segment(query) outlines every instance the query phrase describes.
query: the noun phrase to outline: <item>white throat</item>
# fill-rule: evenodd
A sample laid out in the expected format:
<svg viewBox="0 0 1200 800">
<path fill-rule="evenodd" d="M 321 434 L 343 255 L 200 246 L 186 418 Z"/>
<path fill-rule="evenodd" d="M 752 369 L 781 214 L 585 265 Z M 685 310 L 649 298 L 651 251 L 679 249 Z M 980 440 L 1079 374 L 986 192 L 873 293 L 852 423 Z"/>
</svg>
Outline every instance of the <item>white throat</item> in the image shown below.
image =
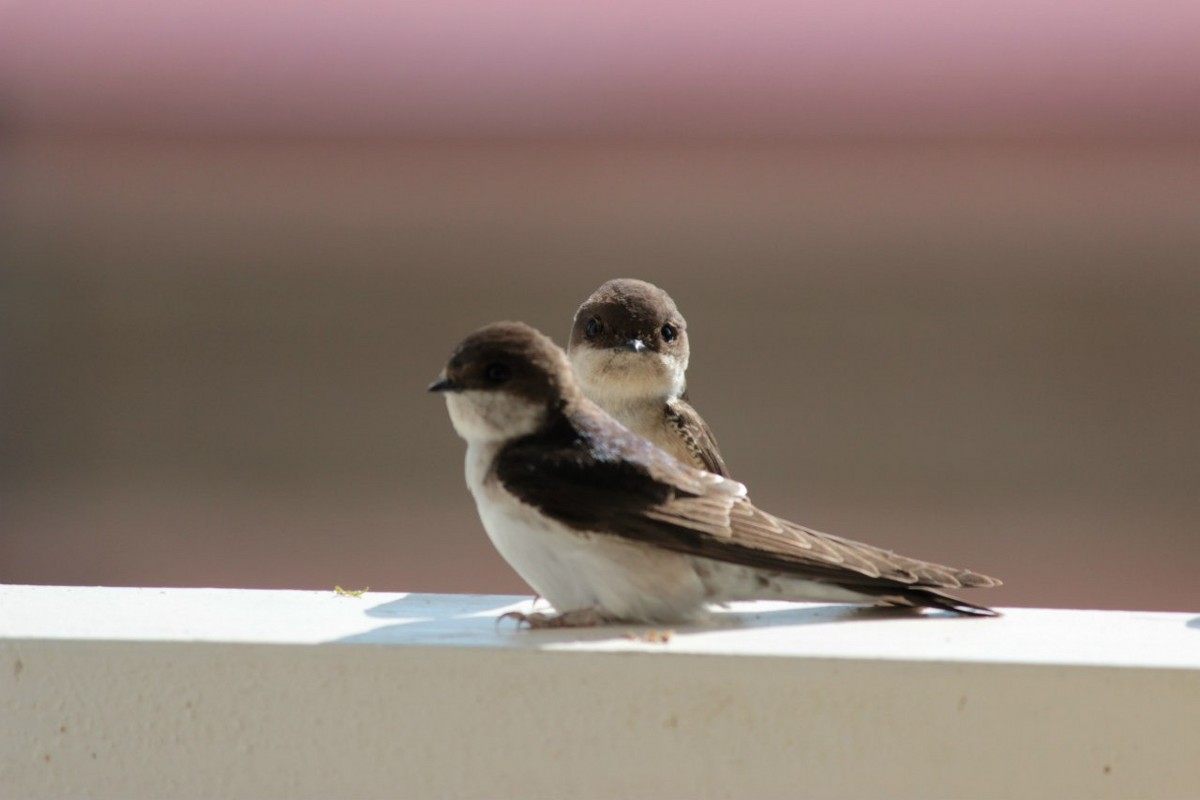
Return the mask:
<svg viewBox="0 0 1200 800">
<path fill-rule="evenodd" d="M 450 419 L 457 433 L 470 444 L 508 441 L 530 434 L 542 426 L 546 418 L 546 408 L 525 398 L 502 391 L 488 391 L 468 390 L 449 393 L 445 396 Z"/>
<path fill-rule="evenodd" d="M 585 395 L 614 416 L 620 416 L 622 411 L 644 406 L 660 407 L 664 403 L 681 396 L 684 390 L 686 365 L 673 357 L 651 352 L 637 353 L 595 348 L 585 344 L 572 349 L 569 357 Z"/>
</svg>

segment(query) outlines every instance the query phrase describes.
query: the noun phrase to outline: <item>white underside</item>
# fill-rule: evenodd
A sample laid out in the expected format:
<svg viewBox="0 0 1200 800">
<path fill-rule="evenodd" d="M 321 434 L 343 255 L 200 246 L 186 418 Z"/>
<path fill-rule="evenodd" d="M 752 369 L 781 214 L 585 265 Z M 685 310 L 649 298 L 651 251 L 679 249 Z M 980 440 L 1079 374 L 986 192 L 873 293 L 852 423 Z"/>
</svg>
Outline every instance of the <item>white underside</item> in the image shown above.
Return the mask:
<svg viewBox="0 0 1200 800">
<path fill-rule="evenodd" d="M 873 602 L 871 598 L 833 586 L 626 542 L 611 535 L 578 532 L 543 516 L 533 508 L 518 501 L 487 474 L 498 445 L 475 442 L 468 445 L 466 464 L 467 483 L 476 501 L 482 523 L 495 548 L 525 581 L 560 612 L 594 608 L 608 618 L 659 623 L 683 623 L 703 616 L 709 603 L 768 598 L 798 601 Z"/>
</svg>

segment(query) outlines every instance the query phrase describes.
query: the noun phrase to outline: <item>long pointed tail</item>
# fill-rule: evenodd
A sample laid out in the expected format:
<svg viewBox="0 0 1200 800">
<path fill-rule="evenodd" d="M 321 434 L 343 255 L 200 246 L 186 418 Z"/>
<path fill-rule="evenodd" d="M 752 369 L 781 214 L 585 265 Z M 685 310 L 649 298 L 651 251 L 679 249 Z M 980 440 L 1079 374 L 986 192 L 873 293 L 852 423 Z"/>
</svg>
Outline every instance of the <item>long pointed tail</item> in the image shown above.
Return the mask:
<svg viewBox="0 0 1200 800">
<path fill-rule="evenodd" d="M 936 590 L 922 587 L 905 588 L 895 595 L 888 595 L 885 600 L 894 605 L 909 605 L 919 607 L 935 608 L 970 616 L 983 616 L 992 617 L 1001 616 L 1000 612 L 986 606 L 976 604 Z"/>
</svg>

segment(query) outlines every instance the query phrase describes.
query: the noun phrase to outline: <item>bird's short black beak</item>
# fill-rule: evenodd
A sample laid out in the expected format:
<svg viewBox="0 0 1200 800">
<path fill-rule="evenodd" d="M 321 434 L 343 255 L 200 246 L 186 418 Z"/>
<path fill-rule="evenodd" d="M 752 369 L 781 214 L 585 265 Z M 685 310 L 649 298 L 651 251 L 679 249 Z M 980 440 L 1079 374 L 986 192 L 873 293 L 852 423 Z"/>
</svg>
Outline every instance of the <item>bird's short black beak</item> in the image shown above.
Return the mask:
<svg viewBox="0 0 1200 800">
<path fill-rule="evenodd" d="M 622 345 L 620 345 L 618 349 L 634 352 L 641 352 L 645 350 L 646 346 L 642 340 L 637 337 L 626 342 Z"/>
<path fill-rule="evenodd" d="M 458 387 L 448 378 L 443 376 L 438 378 L 426 388 L 430 392 L 439 392 L 455 391 Z"/>
</svg>

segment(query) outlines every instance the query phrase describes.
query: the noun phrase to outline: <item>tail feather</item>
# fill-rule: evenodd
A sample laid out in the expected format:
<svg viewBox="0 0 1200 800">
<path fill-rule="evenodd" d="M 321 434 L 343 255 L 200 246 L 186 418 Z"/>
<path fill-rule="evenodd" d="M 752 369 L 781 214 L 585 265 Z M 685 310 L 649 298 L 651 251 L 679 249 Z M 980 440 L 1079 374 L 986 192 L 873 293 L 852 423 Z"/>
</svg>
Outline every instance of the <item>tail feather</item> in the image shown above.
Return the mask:
<svg viewBox="0 0 1200 800">
<path fill-rule="evenodd" d="M 1001 616 L 1001 613 L 989 607 L 973 603 L 933 589 L 923 588 L 906 588 L 895 594 L 890 593 L 882 598 L 887 604 L 941 609 L 968 616 L 977 616 L 994 617 Z"/>
</svg>

